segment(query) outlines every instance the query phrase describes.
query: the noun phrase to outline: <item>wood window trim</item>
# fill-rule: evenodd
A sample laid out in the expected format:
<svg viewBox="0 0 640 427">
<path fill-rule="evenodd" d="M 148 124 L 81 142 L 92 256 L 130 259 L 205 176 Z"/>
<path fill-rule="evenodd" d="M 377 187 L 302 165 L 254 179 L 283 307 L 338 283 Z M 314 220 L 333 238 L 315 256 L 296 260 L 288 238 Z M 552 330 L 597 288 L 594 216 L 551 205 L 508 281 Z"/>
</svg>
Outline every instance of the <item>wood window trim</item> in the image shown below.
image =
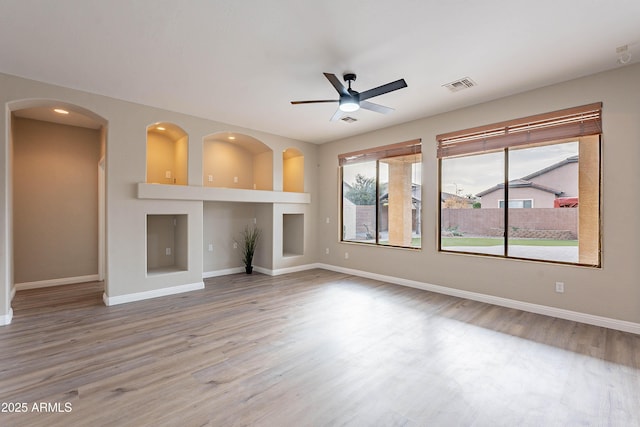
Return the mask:
<svg viewBox="0 0 640 427">
<path fill-rule="evenodd" d="M 380 160 L 386 158 L 415 154 L 421 153 L 421 139 L 417 139 L 408 141 L 362 150 L 341 154 L 338 155 L 339 166 Z"/>
<path fill-rule="evenodd" d="M 454 157 L 469 154 L 497 151 L 505 148 L 577 137 L 600 134 L 602 130 L 601 111 L 603 102 L 599 102 L 580 106 L 521 118 L 442 134 L 435 136 L 438 142 L 437 157 L 441 158 Z"/>
</svg>

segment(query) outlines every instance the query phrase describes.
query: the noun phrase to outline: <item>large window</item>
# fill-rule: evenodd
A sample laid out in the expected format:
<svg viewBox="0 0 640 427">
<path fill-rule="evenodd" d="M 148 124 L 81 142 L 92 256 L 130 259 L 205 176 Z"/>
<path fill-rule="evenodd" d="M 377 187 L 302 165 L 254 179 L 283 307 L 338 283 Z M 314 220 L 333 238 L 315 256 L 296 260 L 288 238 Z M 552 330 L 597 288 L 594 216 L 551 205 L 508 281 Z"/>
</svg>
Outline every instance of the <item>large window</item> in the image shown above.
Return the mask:
<svg viewBox="0 0 640 427">
<path fill-rule="evenodd" d="M 438 156 L 440 160 L 440 228 L 439 247 L 441 251 L 470 253 L 593 266 L 600 266 L 600 159 L 601 103 L 589 105 L 438 136 Z"/>
<path fill-rule="evenodd" d="M 421 248 L 421 184 L 422 180 L 421 165 L 421 144 L 418 140 L 361 151 L 343 154 L 339 156 L 342 186 L 341 221 L 341 240 L 345 241 L 412 248 Z"/>
</svg>

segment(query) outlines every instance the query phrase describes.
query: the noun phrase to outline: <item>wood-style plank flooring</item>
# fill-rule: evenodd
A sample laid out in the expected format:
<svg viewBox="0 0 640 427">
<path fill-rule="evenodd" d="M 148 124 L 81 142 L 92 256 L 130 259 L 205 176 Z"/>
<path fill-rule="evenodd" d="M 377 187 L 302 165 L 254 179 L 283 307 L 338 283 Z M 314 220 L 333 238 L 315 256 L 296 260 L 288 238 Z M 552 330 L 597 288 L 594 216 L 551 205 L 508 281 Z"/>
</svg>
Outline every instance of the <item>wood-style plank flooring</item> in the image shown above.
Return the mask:
<svg viewBox="0 0 640 427">
<path fill-rule="evenodd" d="M 0 403 L 27 404 L 27 413 L 0 413 L 0 426 L 345 426 L 640 426 L 640 336 L 322 270 L 313 270 L 276 277 L 243 274 L 207 279 L 205 290 L 111 307 L 103 306 L 101 284 L 93 283 L 18 292 L 14 300 L 14 323 L 0 328 Z M 43 402 L 58 413 L 35 412 L 32 407 Z"/>
</svg>

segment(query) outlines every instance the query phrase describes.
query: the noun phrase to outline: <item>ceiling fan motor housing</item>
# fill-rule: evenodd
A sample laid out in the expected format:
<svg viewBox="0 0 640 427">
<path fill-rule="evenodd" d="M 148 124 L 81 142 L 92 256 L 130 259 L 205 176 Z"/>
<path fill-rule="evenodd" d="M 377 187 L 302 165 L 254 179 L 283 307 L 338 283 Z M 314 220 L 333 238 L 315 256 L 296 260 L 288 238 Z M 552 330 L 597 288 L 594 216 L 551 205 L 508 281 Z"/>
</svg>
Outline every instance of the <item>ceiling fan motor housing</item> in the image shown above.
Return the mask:
<svg viewBox="0 0 640 427">
<path fill-rule="evenodd" d="M 359 93 L 351 88 L 351 82 L 356 81 L 356 74 L 352 73 L 345 73 L 343 76 L 344 81 L 348 83 L 347 94 L 341 94 L 339 102 L 339 109 L 345 112 L 353 112 L 359 109 L 360 105 L 360 97 Z"/>
<path fill-rule="evenodd" d="M 343 78 L 345 82 L 349 82 L 356 81 L 356 74 L 354 73 L 345 73 L 343 76 Z"/>
</svg>

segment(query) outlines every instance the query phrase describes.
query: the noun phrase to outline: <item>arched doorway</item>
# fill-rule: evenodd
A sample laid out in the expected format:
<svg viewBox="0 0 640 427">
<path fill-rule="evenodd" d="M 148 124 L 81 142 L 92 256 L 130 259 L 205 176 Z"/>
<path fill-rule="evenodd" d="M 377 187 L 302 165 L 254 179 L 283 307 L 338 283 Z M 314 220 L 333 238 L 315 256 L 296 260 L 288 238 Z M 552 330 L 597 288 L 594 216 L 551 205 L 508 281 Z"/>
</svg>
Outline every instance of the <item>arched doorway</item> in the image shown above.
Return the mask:
<svg viewBox="0 0 640 427">
<path fill-rule="evenodd" d="M 52 100 L 25 100 L 9 103 L 9 128 L 11 155 L 9 160 L 12 195 L 8 203 L 12 215 L 10 248 L 11 256 L 9 264 L 12 291 L 38 288 L 93 281 L 105 281 L 106 233 L 106 147 L 107 121 L 93 112 L 76 105 Z"/>
</svg>

